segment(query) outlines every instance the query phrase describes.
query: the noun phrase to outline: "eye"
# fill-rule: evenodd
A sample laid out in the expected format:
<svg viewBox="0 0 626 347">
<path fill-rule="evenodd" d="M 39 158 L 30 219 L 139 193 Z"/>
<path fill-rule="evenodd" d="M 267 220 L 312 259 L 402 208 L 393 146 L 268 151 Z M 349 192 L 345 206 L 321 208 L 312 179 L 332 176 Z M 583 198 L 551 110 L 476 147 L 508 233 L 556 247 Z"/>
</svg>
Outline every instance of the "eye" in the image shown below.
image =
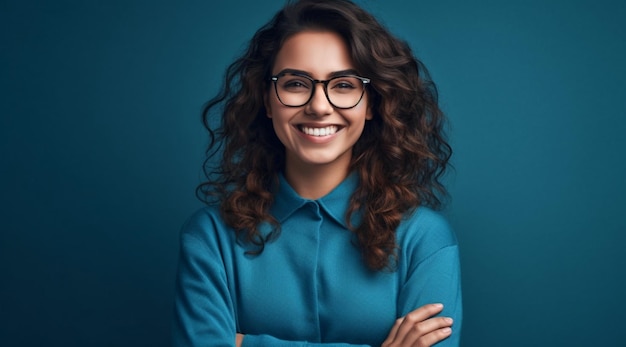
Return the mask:
<svg viewBox="0 0 626 347">
<path fill-rule="evenodd" d="M 340 77 L 332 80 L 329 84 L 329 88 L 334 90 L 335 92 L 344 93 L 348 93 L 355 90 L 359 88 L 361 82 L 357 78 L 346 76 L 344 77 Z"/>
<path fill-rule="evenodd" d="M 345 82 L 339 82 L 334 85 L 334 88 L 348 88 L 352 89 L 355 88 L 353 84 Z"/>
<path fill-rule="evenodd" d="M 293 92 L 304 91 L 309 90 L 311 86 L 311 82 L 305 79 L 297 78 L 288 78 L 283 81 L 282 80 L 281 86 L 284 90 Z"/>
</svg>

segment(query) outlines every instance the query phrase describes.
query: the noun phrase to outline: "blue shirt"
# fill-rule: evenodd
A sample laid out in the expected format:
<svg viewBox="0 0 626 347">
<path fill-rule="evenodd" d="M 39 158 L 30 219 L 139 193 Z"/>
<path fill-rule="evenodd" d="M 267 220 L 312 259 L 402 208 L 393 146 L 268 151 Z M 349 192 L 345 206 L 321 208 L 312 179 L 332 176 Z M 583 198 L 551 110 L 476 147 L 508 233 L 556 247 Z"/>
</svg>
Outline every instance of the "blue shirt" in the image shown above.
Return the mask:
<svg viewBox="0 0 626 347">
<path fill-rule="evenodd" d="M 459 258 L 457 241 L 446 222 L 440 215 L 423 206 L 405 218 L 396 231 L 399 248 L 397 270 L 393 272 L 376 272 L 368 269 L 353 241 L 353 234 L 348 230 L 345 219 L 350 197 L 358 183 L 358 176 L 351 175 L 325 197 L 317 200 L 304 199 L 297 194 L 282 176 L 271 212 L 281 225 L 280 237 L 267 244 L 261 255 L 253 256 L 244 254 L 251 247 L 237 240 L 235 232 L 222 221 L 218 206 L 208 206 L 194 214 L 186 223 L 181 233 L 181 247 L 176 289 L 173 346 L 234 346 L 236 332 L 244 334 L 243 346 L 380 346 L 397 318 L 427 303 L 444 303 L 442 315 L 454 318 L 453 334 L 436 346 L 458 346 L 462 319 Z"/>
</svg>

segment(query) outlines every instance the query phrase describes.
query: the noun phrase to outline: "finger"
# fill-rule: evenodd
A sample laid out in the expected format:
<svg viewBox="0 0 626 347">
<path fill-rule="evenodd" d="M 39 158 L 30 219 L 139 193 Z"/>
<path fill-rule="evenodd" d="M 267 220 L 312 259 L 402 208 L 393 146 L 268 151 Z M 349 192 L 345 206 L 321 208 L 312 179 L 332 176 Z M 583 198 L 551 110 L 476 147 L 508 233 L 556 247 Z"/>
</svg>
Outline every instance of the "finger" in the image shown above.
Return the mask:
<svg viewBox="0 0 626 347">
<path fill-rule="evenodd" d="M 432 304 L 428 304 L 408 313 L 404 318 L 410 322 L 408 323 L 413 323 L 423 321 L 435 315 L 443 310 L 443 304 L 437 303 Z"/>
<path fill-rule="evenodd" d="M 434 317 L 415 324 L 412 329 L 405 334 L 402 341 L 402 346 L 411 346 L 415 345 L 420 346 L 429 346 L 435 342 L 428 344 L 430 341 L 439 337 L 439 333 L 434 333 L 444 329 L 449 328 L 453 323 L 453 319 L 446 317 Z M 423 340 L 427 343 L 422 344 Z M 418 344 L 415 342 L 421 342 Z"/>
<path fill-rule="evenodd" d="M 382 345 L 383 347 L 388 346 L 395 340 L 398 330 L 400 326 L 404 319 L 403 317 L 397 319 L 391 329 L 387 337 L 383 343 Z"/>
<path fill-rule="evenodd" d="M 451 335 L 452 331 L 451 327 L 443 327 L 445 328 L 438 329 L 419 338 L 412 346 L 415 347 L 429 347 L 447 338 Z"/>
<path fill-rule="evenodd" d="M 437 314 L 443 310 L 443 304 L 428 304 L 408 313 L 404 318 L 397 330 L 394 341 L 403 341 L 409 333 L 412 333 L 411 339 L 415 340 L 422 335 L 415 336 L 415 333 L 419 333 L 421 326 L 417 326 L 417 324 L 424 321 Z M 432 330 L 423 333 L 423 334 L 431 332 Z"/>
<path fill-rule="evenodd" d="M 242 345 L 243 341 L 245 335 L 238 333 L 236 335 L 236 342 L 235 346 L 238 347 L 240 347 Z"/>
</svg>

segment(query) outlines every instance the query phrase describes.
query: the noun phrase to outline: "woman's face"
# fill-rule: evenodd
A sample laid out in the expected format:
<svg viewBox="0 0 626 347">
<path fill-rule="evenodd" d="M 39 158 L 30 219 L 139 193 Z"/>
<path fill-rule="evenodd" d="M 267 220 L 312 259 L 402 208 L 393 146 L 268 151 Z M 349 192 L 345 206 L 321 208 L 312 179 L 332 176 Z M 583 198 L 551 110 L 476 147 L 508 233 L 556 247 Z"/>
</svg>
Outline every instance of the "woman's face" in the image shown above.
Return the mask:
<svg viewBox="0 0 626 347">
<path fill-rule="evenodd" d="M 313 84 L 314 93 L 309 102 L 299 107 L 289 107 L 282 104 L 277 95 L 273 85 L 268 91 L 266 99 L 266 108 L 273 123 L 274 130 L 286 149 L 286 161 L 287 169 L 306 169 L 321 165 L 329 166 L 345 172 L 349 166 L 353 147 L 361 135 L 366 121 L 372 118 L 366 93 L 355 107 L 348 109 L 340 109 L 333 106 L 326 97 L 323 83 Z M 343 75 L 345 71 L 352 71 L 351 74 L 356 74 L 347 46 L 339 35 L 332 32 L 306 31 L 294 35 L 287 39 L 278 53 L 272 71 L 272 75 L 278 75 L 287 70 L 318 80 L 327 80 L 338 75 Z M 346 88 L 345 84 L 334 84 L 335 91 L 331 91 L 331 85 L 327 86 L 330 93 L 343 93 L 342 88 Z M 296 81 L 307 81 L 296 77 L 295 89 L 300 88 Z M 285 86 L 284 80 L 278 80 L 279 85 Z M 311 95 L 305 91 L 304 94 Z"/>
</svg>

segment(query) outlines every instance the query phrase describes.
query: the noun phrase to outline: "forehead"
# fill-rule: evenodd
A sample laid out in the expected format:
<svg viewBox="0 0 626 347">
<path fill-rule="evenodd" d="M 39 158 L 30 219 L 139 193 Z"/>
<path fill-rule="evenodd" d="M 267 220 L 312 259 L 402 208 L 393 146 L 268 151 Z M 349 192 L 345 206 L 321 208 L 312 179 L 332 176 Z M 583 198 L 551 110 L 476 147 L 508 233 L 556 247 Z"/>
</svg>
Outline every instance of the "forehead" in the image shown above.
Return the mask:
<svg viewBox="0 0 626 347">
<path fill-rule="evenodd" d="M 275 74 L 285 69 L 292 69 L 306 71 L 316 78 L 327 78 L 332 72 L 346 70 L 354 68 L 347 45 L 339 35 L 333 32 L 323 31 L 305 31 L 293 35 L 286 40 L 277 55 L 273 66 L 272 73 Z"/>
</svg>

